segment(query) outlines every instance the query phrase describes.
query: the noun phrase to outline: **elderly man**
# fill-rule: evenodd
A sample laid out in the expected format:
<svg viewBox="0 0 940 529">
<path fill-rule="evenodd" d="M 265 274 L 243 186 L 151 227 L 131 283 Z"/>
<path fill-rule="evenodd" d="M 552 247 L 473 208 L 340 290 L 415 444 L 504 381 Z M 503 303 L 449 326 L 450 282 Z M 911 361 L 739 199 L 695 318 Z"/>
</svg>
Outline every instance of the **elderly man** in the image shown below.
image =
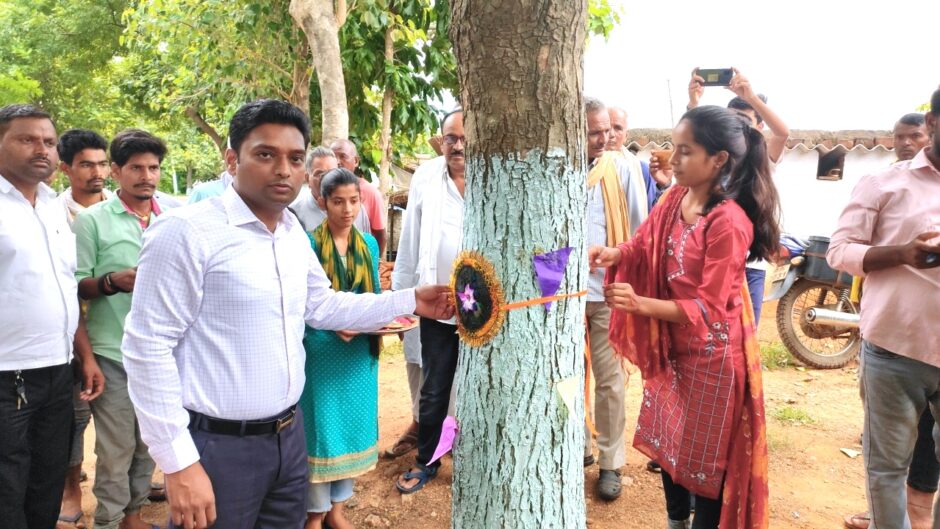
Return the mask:
<svg viewBox="0 0 940 529">
<path fill-rule="evenodd" d="M 940 308 L 940 105 L 939 88 L 931 97 L 931 108 L 926 117 L 927 131 L 933 135 L 932 143 L 908 161 L 901 161 L 860 180 L 841 216 L 827 255 L 831 267 L 865 277 L 865 293 L 861 311 L 862 354 L 861 385 L 864 413 L 863 449 L 871 527 L 878 529 L 910 529 L 907 482 L 922 413 L 929 408 L 936 419 L 940 411 L 940 333 L 935 320 Z M 935 503 L 933 527 L 940 527 L 940 512 Z M 929 522 L 917 527 L 930 527 Z"/>
<path fill-rule="evenodd" d="M 64 487 L 73 416 L 73 373 L 71 365 L 74 338 L 77 356 L 89 360 L 92 352 L 80 320 L 77 292 L 75 242 L 64 211 L 56 201 L 55 193 L 42 182 L 54 172 L 58 159 L 56 131 L 49 114 L 31 105 L 10 105 L 0 108 L 0 288 L 5 301 L 0 307 L 0 389 L 0 453 L 0 519 L 5 527 L 20 529 L 48 529 L 55 526 Z M 83 400 L 90 400 L 100 393 L 102 381 L 93 360 L 82 362 L 84 378 Z"/>
<path fill-rule="evenodd" d="M 432 160 L 412 189 L 392 279 L 394 289 L 449 282 L 451 267 L 461 247 L 463 222 L 465 174 L 463 112 L 457 109 L 442 119 L 444 162 Z M 422 318 L 420 324 L 420 342 L 423 382 L 420 387 L 416 467 L 405 473 L 398 479 L 396 486 L 404 495 L 416 492 L 437 475 L 440 462 L 429 463 L 439 442 L 443 422 L 447 415 L 458 357 L 459 342 L 454 319 Z"/>
<path fill-rule="evenodd" d="M 611 129 L 608 142 L 606 146 L 606 150 L 620 153 L 624 158 L 632 175 L 642 178 L 647 194 L 648 209 L 651 209 L 660 195 L 671 183 L 671 177 L 666 177 L 664 171 L 657 172 L 664 179 L 660 182 L 654 179 L 650 172 L 649 164 L 640 160 L 635 154 L 624 146 L 629 135 L 627 125 L 627 114 L 624 109 L 617 107 L 608 107 L 607 111 L 610 119 Z"/>
<path fill-rule="evenodd" d="M 619 153 L 605 151 L 611 135 L 611 122 L 607 108 L 597 99 L 585 97 L 588 157 L 590 168 L 588 175 L 588 243 L 594 245 L 615 246 L 629 238 L 648 215 L 648 194 L 640 174 L 632 174 L 625 158 Z M 598 433 L 597 441 L 600 471 L 598 493 L 601 498 L 611 501 L 619 497 L 622 489 L 620 469 L 626 462 L 624 437 L 625 421 L 625 407 L 624 402 L 627 374 L 609 342 L 610 310 L 604 302 L 603 286 L 605 270 L 597 269 L 589 275 L 586 314 L 591 346 L 591 363 L 596 385 L 593 415 Z M 591 435 L 586 429 L 584 462 L 587 467 L 595 462 L 591 446 Z"/>
<path fill-rule="evenodd" d="M 308 152 L 305 163 L 309 192 L 301 192 L 296 200 L 291 204 L 290 208 L 298 218 L 306 231 L 310 232 L 317 228 L 326 218 L 326 212 L 320 204 L 320 188 L 322 176 L 327 172 L 338 167 L 337 161 L 334 154 L 330 149 L 321 146 L 313 149 Z M 370 223 L 365 208 L 361 208 L 354 224 L 361 233 L 370 233 Z"/>
<path fill-rule="evenodd" d="M 379 246 L 380 258 L 384 259 L 386 247 L 385 216 L 385 203 L 381 192 L 360 176 L 360 190 L 363 209 L 366 213 L 370 222 L 371 232 Z M 330 147 L 333 151 L 340 166 L 358 175 L 358 169 L 360 160 L 355 144 L 348 140 L 342 139 L 333 142 Z"/>
</svg>

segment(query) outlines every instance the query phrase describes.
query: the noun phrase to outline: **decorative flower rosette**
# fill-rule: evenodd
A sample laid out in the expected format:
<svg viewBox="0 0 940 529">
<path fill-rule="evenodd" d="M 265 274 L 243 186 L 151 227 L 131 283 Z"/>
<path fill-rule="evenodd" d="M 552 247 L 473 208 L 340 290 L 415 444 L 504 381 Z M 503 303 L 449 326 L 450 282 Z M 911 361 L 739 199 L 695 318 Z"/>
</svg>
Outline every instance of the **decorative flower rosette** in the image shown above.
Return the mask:
<svg viewBox="0 0 940 529">
<path fill-rule="evenodd" d="M 491 341 L 501 329 L 505 318 L 504 303 L 504 294 L 500 282 L 496 276 L 493 265 L 480 253 L 473 251 L 463 251 L 458 255 L 452 271 L 450 285 L 454 294 L 458 332 L 462 340 L 473 347 L 481 346 Z"/>
</svg>

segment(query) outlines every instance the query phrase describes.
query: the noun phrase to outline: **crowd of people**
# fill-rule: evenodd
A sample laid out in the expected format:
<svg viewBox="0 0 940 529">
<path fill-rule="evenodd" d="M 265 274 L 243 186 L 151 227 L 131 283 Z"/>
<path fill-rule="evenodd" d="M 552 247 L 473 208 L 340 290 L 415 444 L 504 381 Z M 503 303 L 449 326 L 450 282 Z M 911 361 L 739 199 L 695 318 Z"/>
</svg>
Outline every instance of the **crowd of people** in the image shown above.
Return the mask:
<svg viewBox="0 0 940 529">
<path fill-rule="evenodd" d="M 260 100 L 245 104 L 232 116 L 222 176 L 193 190 L 187 204 L 157 192 L 167 145 L 148 131 L 126 128 L 109 141 L 93 131 L 75 128 L 58 136 L 51 115 L 29 104 L 0 107 L 0 284 L 8 299 L 0 309 L 0 432 L 0 518 L 5 528 L 28 529 L 81 526 L 83 438 L 91 417 L 95 428 L 94 528 L 145 529 L 140 508 L 150 499 L 168 501 L 172 527 L 351 529 L 344 505 L 353 496 L 353 480 L 375 468 L 378 460 L 416 453 L 416 464 L 394 481 L 401 494 L 415 494 L 438 475 L 441 462 L 434 457 L 446 417 L 454 414 L 454 378 L 460 349 L 449 282 L 452 264 L 462 248 L 466 141 L 462 109 L 441 118 L 440 155 L 421 164 L 412 179 L 389 292 L 380 288 L 379 264 L 389 243 L 382 195 L 359 175 L 357 147 L 347 139 L 311 149 L 308 117 L 286 101 Z M 790 130 L 737 69 L 727 88 L 736 94 L 727 107 L 699 106 L 705 80 L 693 70 L 687 111 L 673 130 L 670 156 L 642 161 L 628 149 L 627 112 L 585 96 L 586 209 L 589 274 L 585 319 L 595 386 L 590 413 L 595 432 L 585 426 L 584 466 L 599 465 L 596 495 L 611 502 L 622 496 L 622 469 L 626 463 L 626 389 L 632 371 L 644 381 L 633 446 L 650 459 L 646 469 L 661 473 L 667 528 L 755 529 L 769 525 L 768 459 L 759 349 L 756 340 L 766 264 L 778 259 L 780 204 L 772 175 L 784 152 Z M 940 337 L 929 322 L 940 302 L 940 89 L 926 114 L 907 114 L 894 126 L 897 163 L 860 180 L 840 220 L 827 256 L 833 267 L 865 278 L 861 391 L 865 415 L 863 441 L 869 511 L 844 519 L 849 529 L 923 529 L 934 525 L 934 500 L 940 473 L 935 444 L 935 413 L 940 413 Z M 378 444 L 378 328 L 400 315 L 419 315 L 420 325 L 402 336 L 413 420 L 395 444 L 381 453 Z M 45 183 L 58 168 L 71 184 L 58 197 Z M 166 483 L 154 482 L 157 467 Z"/>
</svg>

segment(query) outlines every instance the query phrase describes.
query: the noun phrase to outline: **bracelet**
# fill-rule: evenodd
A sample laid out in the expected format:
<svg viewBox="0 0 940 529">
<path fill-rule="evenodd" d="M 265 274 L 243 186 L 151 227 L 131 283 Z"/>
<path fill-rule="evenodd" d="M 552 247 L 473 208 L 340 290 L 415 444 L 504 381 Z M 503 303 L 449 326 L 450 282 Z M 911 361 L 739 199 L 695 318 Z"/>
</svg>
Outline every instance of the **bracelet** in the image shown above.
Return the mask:
<svg viewBox="0 0 940 529">
<path fill-rule="evenodd" d="M 111 279 L 112 271 L 99 278 L 98 283 L 99 291 L 105 296 L 112 296 L 121 291 L 112 283 Z"/>
</svg>

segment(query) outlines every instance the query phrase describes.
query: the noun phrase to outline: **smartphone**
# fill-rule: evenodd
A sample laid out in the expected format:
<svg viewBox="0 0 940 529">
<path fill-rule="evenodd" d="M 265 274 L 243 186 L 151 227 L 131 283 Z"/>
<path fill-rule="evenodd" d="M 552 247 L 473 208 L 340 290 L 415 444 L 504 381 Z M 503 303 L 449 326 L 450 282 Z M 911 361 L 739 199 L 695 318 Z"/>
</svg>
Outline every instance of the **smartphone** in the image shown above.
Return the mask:
<svg viewBox="0 0 940 529">
<path fill-rule="evenodd" d="M 703 86 L 727 86 L 729 85 L 734 74 L 733 70 L 730 68 L 726 68 L 722 69 L 698 69 L 697 73 L 704 79 Z"/>
</svg>

